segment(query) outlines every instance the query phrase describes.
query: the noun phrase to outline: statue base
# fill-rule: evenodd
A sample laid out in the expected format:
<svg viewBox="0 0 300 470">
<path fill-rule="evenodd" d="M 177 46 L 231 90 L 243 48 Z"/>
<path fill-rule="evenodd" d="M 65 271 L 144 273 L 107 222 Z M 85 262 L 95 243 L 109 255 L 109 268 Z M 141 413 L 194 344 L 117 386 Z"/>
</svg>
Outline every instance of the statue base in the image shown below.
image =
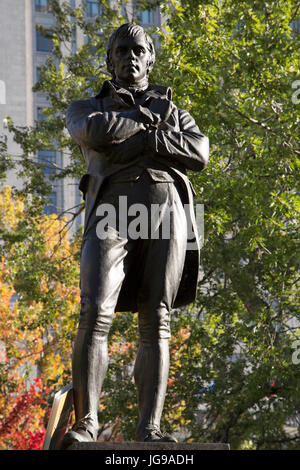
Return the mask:
<svg viewBox="0 0 300 470">
<path fill-rule="evenodd" d="M 158 443 L 152 442 L 112 442 L 109 441 L 105 442 L 98 442 L 76 443 L 72 444 L 67 450 L 79 450 L 83 451 L 94 450 L 102 451 L 110 453 L 116 451 L 139 451 L 143 452 L 164 451 L 170 451 L 174 453 L 181 452 L 188 453 L 196 451 L 201 451 L 230 450 L 229 444 L 223 443 L 182 443 L 162 442 Z"/>
</svg>

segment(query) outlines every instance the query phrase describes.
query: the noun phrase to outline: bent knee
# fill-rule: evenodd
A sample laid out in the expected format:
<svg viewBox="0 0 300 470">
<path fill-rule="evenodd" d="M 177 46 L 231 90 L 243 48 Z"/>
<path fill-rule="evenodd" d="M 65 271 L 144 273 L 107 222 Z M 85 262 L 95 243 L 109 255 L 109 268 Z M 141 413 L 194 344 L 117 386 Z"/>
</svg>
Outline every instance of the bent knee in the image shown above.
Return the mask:
<svg viewBox="0 0 300 470">
<path fill-rule="evenodd" d="M 99 310 L 99 306 L 95 303 L 82 303 L 80 314 L 79 323 L 78 328 L 88 330 L 94 333 L 97 333 L 97 336 L 107 337 L 112 323 L 113 317 L 113 312 L 108 312 Z"/>
<path fill-rule="evenodd" d="M 163 309 L 157 309 L 151 312 L 147 311 L 143 311 L 139 313 L 139 330 L 140 340 L 145 343 L 152 343 L 160 339 L 167 339 L 171 337 L 170 330 L 170 312 L 165 308 Z"/>
</svg>

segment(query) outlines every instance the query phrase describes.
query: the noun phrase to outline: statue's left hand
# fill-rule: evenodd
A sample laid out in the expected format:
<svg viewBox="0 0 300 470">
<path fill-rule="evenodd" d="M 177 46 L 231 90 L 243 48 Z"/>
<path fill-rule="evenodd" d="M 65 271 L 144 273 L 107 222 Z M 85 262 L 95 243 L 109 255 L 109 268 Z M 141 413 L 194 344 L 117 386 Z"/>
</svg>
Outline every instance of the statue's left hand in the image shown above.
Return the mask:
<svg viewBox="0 0 300 470">
<path fill-rule="evenodd" d="M 158 116 L 158 123 L 167 121 L 174 108 L 174 106 L 173 102 L 166 98 L 161 97 L 163 98 L 155 98 L 151 100 L 149 108 L 152 113 L 156 116 Z"/>
</svg>

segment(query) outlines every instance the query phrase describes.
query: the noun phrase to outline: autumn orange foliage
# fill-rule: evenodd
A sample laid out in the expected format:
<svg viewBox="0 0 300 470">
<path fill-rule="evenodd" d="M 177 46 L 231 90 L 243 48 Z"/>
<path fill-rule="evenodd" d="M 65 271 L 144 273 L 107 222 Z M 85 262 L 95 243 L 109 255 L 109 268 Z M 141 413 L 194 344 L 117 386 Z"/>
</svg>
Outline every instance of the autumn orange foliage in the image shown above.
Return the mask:
<svg viewBox="0 0 300 470">
<path fill-rule="evenodd" d="M 15 196 L 11 188 L 7 186 L 0 192 L 0 229 L 6 241 L 2 246 L 0 261 L 0 449 L 41 449 L 51 397 L 48 384 L 55 383 L 56 387 L 62 386 L 69 380 L 71 355 L 71 345 L 74 334 L 79 305 L 78 261 L 74 261 L 79 248 L 68 237 L 65 219 L 59 219 L 54 215 L 48 216 L 41 212 L 37 215 L 28 215 L 28 202 L 19 196 Z M 13 243 L 9 240 L 14 236 Z"/>
</svg>

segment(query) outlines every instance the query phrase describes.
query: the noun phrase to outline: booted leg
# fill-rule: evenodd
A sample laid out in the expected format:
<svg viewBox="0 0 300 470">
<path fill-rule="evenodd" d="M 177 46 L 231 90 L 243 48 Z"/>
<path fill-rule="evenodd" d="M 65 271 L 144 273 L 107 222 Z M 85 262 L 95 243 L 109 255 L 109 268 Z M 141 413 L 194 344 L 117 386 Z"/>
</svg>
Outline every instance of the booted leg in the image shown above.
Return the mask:
<svg viewBox="0 0 300 470">
<path fill-rule="evenodd" d="M 98 420 L 97 416 L 98 404 L 103 382 L 106 375 L 108 364 L 108 355 L 107 336 L 97 332 L 89 333 L 88 331 L 79 329 L 74 347 L 73 358 L 73 376 L 74 398 L 74 405 L 78 419 L 82 420 L 91 425 L 94 429 L 98 430 Z"/>
<path fill-rule="evenodd" d="M 97 440 L 98 424 L 98 419 L 97 414 L 99 397 L 101 392 L 102 384 L 107 372 L 108 360 L 107 335 L 103 336 L 95 331 L 92 335 L 89 331 L 79 328 L 74 346 L 73 357 L 73 380 L 75 419 L 75 424 L 70 432 L 65 435 L 63 441 L 62 448 L 66 448 L 74 442 L 86 442 Z"/>
<path fill-rule="evenodd" d="M 149 311 L 141 309 L 139 316 L 139 320 L 140 342 L 135 363 L 134 376 L 138 394 L 139 419 L 136 436 L 137 441 L 176 441 L 173 437 L 167 434 L 162 434 L 160 430 L 160 422 L 164 404 L 169 372 L 169 348 L 170 326 L 170 314 L 164 303 L 160 303 L 160 308 L 153 310 L 152 316 Z"/>
<path fill-rule="evenodd" d="M 135 365 L 134 375 L 138 393 L 139 421 L 137 431 L 137 441 L 145 441 L 154 432 L 160 430 L 160 422 L 164 403 L 169 371 L 169 354 L 168 339 L 161 339 L 150 344 L 140 342 Z"/>
</svg>

